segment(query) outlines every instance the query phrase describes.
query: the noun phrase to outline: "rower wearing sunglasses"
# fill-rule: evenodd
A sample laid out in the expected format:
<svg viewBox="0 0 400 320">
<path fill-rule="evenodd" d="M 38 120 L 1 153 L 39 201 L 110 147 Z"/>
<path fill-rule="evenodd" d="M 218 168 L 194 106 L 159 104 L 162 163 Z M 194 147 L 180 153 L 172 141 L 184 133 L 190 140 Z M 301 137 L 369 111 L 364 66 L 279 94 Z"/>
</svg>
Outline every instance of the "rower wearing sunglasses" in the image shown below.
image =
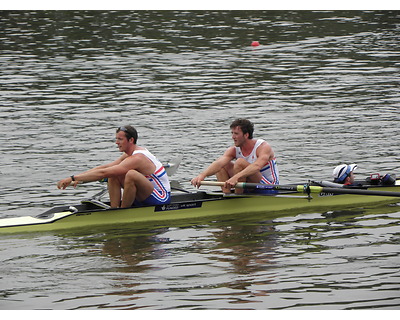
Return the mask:
<svg viewBox="0 0 400 320">
<path fill-rule="evenodd" d="M 166 204 L 170 203 L 170 183 L 165 169 L 159 160 L 145 148 L 141 147 L 137 145 L 138 133 L 134 127 L 128 125 L 120 127 L 116 130 L 116 143 L 119 149 L 123 154 L 113 162 L 96 167 L 82 173 L 74 175 L 59 181 L 56 186 L 60 189 L 64 189 L 71 184 L 75 187 L 79 182 L 85 182 L 98 181 L 107 178 L 110 201 L 111 208 L 150 205 Z"/>
</svg>

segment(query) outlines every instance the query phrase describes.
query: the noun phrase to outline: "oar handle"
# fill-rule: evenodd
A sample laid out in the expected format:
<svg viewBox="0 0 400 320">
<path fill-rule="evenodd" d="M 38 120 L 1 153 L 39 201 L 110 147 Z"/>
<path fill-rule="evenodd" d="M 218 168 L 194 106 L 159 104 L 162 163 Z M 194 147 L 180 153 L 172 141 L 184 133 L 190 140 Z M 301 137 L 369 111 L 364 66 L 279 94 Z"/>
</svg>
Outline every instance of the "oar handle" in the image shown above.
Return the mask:
<svg viewBox="0 0 400 320">
<path fill-rule="evenodd" d="M 224 186 L 224 182 L 216 181 L 201 181 L 200 183 L 201 185 L 210 186 Z"/>
<path fill-rule="evenodd" d="M 220 186 L 220 187 L 224 186 L 225 182 L 217 181 L 201 181 L 200 185 L 211 186 Z M 237 188 L 244 188 L 246 187 L 246 183 L 240 182 L 239 182 L 234 186 Z"/>
</svg>

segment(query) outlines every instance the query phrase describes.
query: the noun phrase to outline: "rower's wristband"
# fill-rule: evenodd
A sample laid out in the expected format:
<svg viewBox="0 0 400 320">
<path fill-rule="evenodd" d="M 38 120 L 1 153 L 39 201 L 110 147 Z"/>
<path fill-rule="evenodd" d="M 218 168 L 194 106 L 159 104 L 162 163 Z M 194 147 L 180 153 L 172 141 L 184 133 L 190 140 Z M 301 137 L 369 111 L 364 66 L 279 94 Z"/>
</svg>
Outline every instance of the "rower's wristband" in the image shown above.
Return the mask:
<svg viewBox="0 0 400 320">
<path fill-rule="evenodd" d="M 72 181 L 75 181 L 75 179 L 74 175 L 72 175 L 70 176 Z"/>
</svg>

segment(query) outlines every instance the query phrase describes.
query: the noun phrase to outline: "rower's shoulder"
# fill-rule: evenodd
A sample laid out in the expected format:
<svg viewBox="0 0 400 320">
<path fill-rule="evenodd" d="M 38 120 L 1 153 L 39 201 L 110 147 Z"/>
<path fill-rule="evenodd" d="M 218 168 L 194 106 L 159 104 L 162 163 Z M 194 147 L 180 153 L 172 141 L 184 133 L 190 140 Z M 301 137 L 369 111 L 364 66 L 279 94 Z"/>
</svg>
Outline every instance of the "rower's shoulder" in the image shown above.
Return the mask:
<svg viewBox="0 0 400 320">
<path fill-rule="evenodd" d="M 265 140 L 261 139 L 257 139 L 256 144 L 258 144 L 258 147 L 257 148 L 261 147 L 262 148 L 266 148 L 270 149 L 271 147 L 269 143 Z"/>
<path fill-rule="evenodd" d="M 229 147 L 225 150 L 224 155 L 229 155 L 236 154 L 236 148 L 234 145 Z"/>
<path fill-rule="evenodd" d="M 269 145 L 267 141 L 263 139 L 252 139 L 256 141 L 254 142 L 257 143 L 260 145 L 265 145 L 265 144 Z"/>
<path fill-rule="evenodd" d="M 269 158 L 270 159 L 274 157 L 275 157 L 273 149 L 269 143 L 267 141 L 263 140 L 263 142 L 259 144 L 259 145 L 256 150 L 256 154 L 258 158 L 259 157 L 264 156 Z"/>
</svg>

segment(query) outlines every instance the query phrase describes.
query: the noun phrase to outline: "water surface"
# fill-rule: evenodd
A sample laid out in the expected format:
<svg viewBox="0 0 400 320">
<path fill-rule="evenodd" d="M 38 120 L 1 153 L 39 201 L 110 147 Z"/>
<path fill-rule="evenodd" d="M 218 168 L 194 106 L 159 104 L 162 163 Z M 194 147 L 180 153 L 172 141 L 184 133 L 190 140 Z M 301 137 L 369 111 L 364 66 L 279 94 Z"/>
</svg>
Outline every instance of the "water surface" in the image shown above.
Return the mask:
<svg viewBox="0 0 400 320">
<path fill-rule="evenodd" d="M 102 187 L 94 183 L 63 191 L 57 190 L 55 184 L 60 179 L 114 159 L 119 155 L 114 142 L 115 127 L 125 124 L 133 124 L 139 130 L 139 144 L 147 147 L 165 162 L 182 153 L 185 157 L 173 180 L 187 190 L 193 190 L 188 181 L 231 144 L 229 125 L 236 117 L 247 117 L 255 123 L 255 136 L 264 138 L 272 145 L 277 155 L 282 183 L 301 182 L 310 179 L 329 179 L 333 167 L 341 163 L 357 163 L 359 178 L 377 172 L 382 174 L 399 172 L 399 38 L 399 12 L 391 11 L 38 11 L 1 11 L 0 16 L 0 174 L 2 180 L 0 203 L 2 217 L 36 215 L 55 205 L 76 202 L 97 192 Z M 0 309 L 358 309 L 397 309 L 400 304 L 399 283 L 399 232 L 400 210 L 398 205 L 377 208 L 359 208 L 341 212 L 316 212 L 270 218 L 266 215 L 242 216 L 188 223 L 103 229 L 77 230 L 71 232 L 4 236 L 0 240 Z M 257 47 L 249 46 L 254 39 L 262 44 Z"/>
</svg>

